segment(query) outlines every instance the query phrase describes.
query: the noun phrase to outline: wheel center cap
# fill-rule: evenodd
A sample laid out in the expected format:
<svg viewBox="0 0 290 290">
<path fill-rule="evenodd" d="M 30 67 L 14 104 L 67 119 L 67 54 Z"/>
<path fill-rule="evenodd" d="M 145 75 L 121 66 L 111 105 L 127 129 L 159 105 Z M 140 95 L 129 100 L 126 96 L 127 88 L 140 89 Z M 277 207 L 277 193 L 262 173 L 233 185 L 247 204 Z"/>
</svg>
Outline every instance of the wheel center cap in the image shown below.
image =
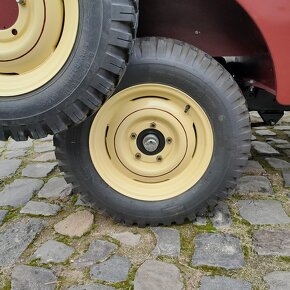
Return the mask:
<svg viewBox="0 0 290 290">
<path fill-rule="evenodd" d="M 5 30 L 13 26 L 16 22 L 18 18 L 19 10 L 16 0 L 1 0 L 0 19 L 0 30 Z"/>
<path fill-rule="evenodd" d="M 159 145 L 159 140 L 157 136 L 153 134 L 148 134 L 148 135 L 144 137 L 143 141 L 143 145 L 146 150 L 151 153 L 152 152 L 156 151 Z"/>
<path fill-rule="evenodd" d="M 164 148 L 165 146 L 165 139 L 163 135 L 159 130 L 152 128 L 148 129 L 146 129 L 139 133 L 137 140 L 137 146 L 140 151 L 144 154 L 148 156 L 152 156 L 157 154 L 161 152 Z"/>
</svg>

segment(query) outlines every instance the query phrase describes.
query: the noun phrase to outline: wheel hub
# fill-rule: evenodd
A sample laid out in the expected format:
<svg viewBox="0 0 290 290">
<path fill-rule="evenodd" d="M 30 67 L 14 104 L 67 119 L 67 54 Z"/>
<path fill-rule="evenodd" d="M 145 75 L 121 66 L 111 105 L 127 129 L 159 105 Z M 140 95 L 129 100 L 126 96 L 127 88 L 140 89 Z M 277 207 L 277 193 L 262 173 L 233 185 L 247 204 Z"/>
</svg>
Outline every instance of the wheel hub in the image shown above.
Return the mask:
<svg viewBox="0 0 290 290">
<path fill-rule="evenodd" d="M 202 177 L 210 162 L 213 150 L 213 135 L 210 123 L 206 115 L 199 105 L 184 93 L 174 88 L 162 85 L 145 84 L 127 89 L 115 95 L 101 108 L 92 124 L 89 143 L 92 160 L 98 172 L 107 183 L 116 190 L 127 196 L 143 200 L 163 200 L 179 195 L 190 188 Z"/>
<path fill-rule="evenodd" d="M 54 50 L 61 34 L 62 26 L 64 15 L 62 2 L 57 0 L 52 0 L 44 2 L 44 0 L 32 1 L 31 0 L 24 4 L 18 3 L 19 14 L 14 24 L 10 28 L 0 31 L 0 63 L 1 61 L 0 73 L 5 74 L 19 74 L 30 71 L 38 66 L 45 61 Z M 10 0 L 14 2 L 15 0 Z"/>
<path fill-rule="evenodd" d="M 144 154 L 148 156 L 156 155 L 156 154 L 160 153 L 164 149 L 165 143 L 165 139 L 163 134 L 159 131 L 155 129 L 148 128 L 139 133 L 136 143 L 137 141 L 137 146 L 140 151 Z"/>
<path fill-rule="evenodd" d="M 41 86 L 51 79 L 61 68 L 69 56 L 75 40 L 78 26 L 78 0 L 27 0 L 23 1 L 19 0 L 2 0 L 0 18 L 0 97 L 15 96 L 32 91 Z"/>
</svg>

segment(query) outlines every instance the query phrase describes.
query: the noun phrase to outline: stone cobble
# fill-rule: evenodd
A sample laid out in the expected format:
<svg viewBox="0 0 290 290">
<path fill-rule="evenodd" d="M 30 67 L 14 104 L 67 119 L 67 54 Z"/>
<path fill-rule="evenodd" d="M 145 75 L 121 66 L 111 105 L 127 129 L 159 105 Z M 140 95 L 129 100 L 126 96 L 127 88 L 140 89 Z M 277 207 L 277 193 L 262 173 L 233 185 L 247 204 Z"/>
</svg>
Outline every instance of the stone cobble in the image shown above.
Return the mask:
<svg viewBox="0 0 290 290">
<path fill-rule="evenodd" d="M 39 259 L 41 264 L 42 263 L 52 263 L 50 262 L 56 263 L 60 263 L 64 262 L 73 254 L 75 250 L 71 247 L 59 242 L 52 240 L 48 240 L 50 241 L 45 242 L 42 246 L 38 248 L 34 254 L 32 255 L 30 260 L 34 260 Z"/>
<path fill-rule="evenodd" d="M 101 240 L 96 240 L 91 242 L 89 247 L 87 251 L 78 258 L 77 260 L 73 262 L 73 266 L 78 268 L 82 268 L 92 266 L 97 263 L 102 262 L 109 258 L 112 253 L 118 248 L 116 244 L 107 241 Z"/>
<path fill-rule="evenodd" d="M 229 197 L 210 209 L 204 210 L 198 214 L 195 221 L 178 226 L 146 228 L 126 227 L 101 214 L 82 202 L 79 195 L 72 195 L 72 186 L 66 183 L 56 164 L 56 160 L 51 136 L 35 141 L 30 140 L 21 142 L 0 142 L 0 289 L 31 290 L 102 290 L 125 289 L 145 290 L 218 289 L 290 289 L 290 149 L 289 113 L 286 119 L 274 127 L 259 127 L 253 129 L 251 157 L 242 177 L 238 180 L 238 187 Z"/>
</svg>

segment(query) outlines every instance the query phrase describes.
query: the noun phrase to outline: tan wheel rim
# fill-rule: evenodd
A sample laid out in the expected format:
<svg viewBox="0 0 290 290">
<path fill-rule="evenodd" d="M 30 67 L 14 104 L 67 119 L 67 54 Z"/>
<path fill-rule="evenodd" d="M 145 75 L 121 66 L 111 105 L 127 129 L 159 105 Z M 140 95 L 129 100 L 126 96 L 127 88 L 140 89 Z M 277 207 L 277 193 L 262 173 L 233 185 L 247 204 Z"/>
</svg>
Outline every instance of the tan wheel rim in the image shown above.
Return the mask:
<svg viewBox="0 0 290 290">
<path fill-rule="evenodd" d="M 101 109 L 96 116 L 91 127 L 89 139 L 89 147 L 92 160 L 97 171 L 106 183 L 121 194 L 134 199 L 148 201 L 156 201 L 169 199 L 180 195 L 192 187 L 202 178 L 210 163 L 213 152 L 213 132 L 209 119 L 201 106 L 185 93 L 172 87 L 155 84 L 145 84 L 128 88 L 114 95 Z"/>
<path fill-rule="evenodd" d="M 23 0 L 18 4 L 19 12 L 16 22 L 9 28 L 0 30 L 0 97 L 16 96 L 30 92 L 44 85 L 58 73 L 65 63 L 70 55 L 75 42 L 78 28 L 79 14 L 78 0 Z"/>
</svg>

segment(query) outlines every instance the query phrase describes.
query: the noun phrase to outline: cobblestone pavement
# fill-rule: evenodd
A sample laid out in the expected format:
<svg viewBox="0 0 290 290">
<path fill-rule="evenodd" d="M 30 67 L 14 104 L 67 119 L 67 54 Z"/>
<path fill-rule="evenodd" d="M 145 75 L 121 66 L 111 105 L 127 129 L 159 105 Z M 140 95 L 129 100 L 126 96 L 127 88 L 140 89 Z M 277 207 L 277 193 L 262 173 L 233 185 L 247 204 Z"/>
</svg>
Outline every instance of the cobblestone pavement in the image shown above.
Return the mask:
<svg viewBox="0 0 290 290">
<path fill-rule="evenodd" d="M 78 196 L 71 196 L 71 186 L 66 184 L 56 162 L 51 137 L 32 142 L 0 142 L 0 289 L 26 290 L 67 289 L 75 290 L 114 289 L 158 290 L 199 289 L 290 289 L 290 127 L 287 118 L 278 126 L 253 128 L 252 147 L 252 156 L 235 192 L 226 200 L 219 203 L 212 212 L 202 212 L 195 222 L 168 228 L 147 228 L 125 227 L 94 211 L 80 200 Z"/>
</svg>

